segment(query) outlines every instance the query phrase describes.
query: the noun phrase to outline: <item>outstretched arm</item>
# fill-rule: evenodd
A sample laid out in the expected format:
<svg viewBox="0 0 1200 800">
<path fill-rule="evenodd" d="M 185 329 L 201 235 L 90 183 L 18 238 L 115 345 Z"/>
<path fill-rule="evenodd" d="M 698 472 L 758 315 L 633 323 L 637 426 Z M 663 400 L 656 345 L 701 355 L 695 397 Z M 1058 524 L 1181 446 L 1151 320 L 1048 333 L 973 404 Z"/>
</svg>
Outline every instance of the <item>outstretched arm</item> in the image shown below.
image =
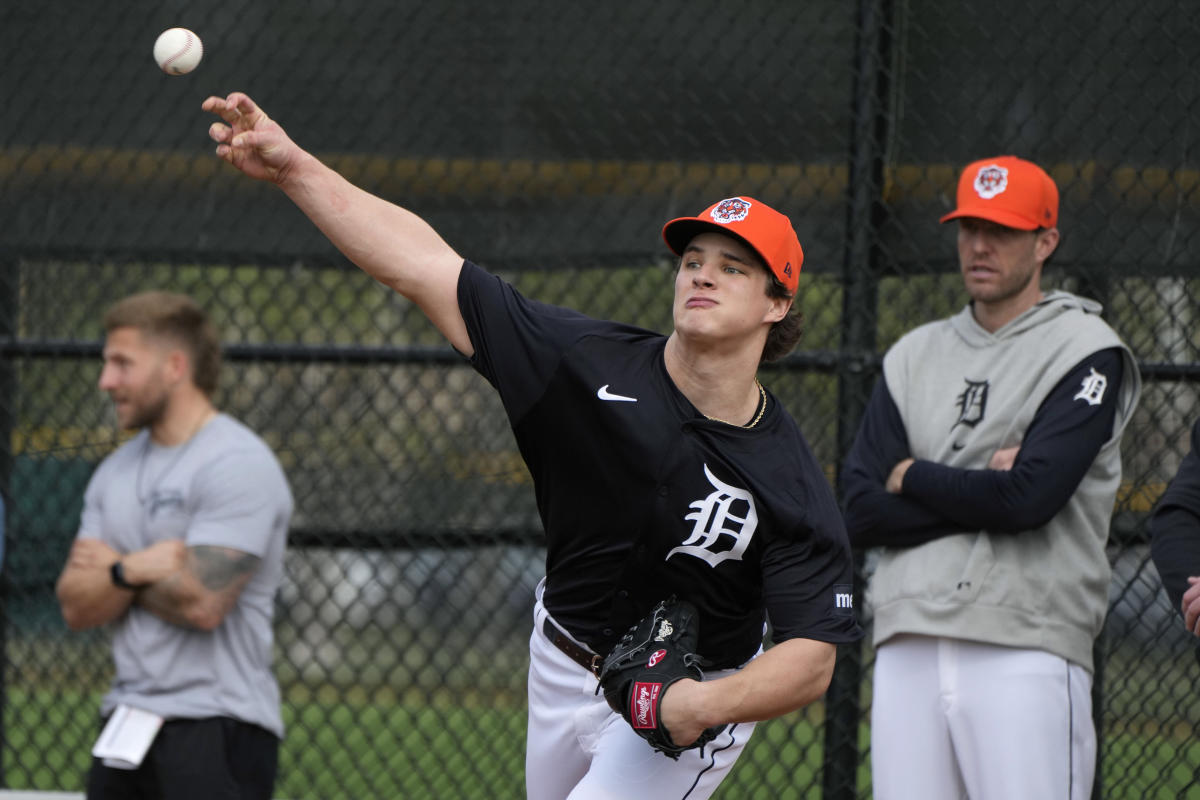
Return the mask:
<svg viewBox="0 0 1200 800">
<path fill-rule="evenodd" d="M 247 95 L 236 91 L 225 98 L 209 97 L 201 107 L 225 120 L 210 126 L 210 137 L 218 143 L 216 154 L 249 177 L 275 183 L 351 262 L 380 282 L 413 301 L 458 351 L 470 356 L 474 352 L 457 302 L 457 283 L 463 260 L 420 216 L 358 188 L 295 144 L 278 124 L 269 118 Z"/>
</svg>

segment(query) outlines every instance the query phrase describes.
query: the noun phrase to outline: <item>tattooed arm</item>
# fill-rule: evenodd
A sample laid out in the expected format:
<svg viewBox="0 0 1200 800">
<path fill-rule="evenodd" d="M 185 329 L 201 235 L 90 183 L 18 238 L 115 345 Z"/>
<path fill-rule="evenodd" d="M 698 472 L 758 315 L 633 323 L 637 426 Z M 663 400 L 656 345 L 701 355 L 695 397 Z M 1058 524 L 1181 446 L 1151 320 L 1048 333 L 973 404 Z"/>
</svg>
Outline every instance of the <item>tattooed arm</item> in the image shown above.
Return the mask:
<svg viewBox="0 0 1200 800">
<path fill-rule="evenodd" d="M 167 622 L 184 627 L 204 631 L 214 630 L 236 604 L 238 597 L 259 566 L 259 557 L 231 548 L 212 546 L 194 546 L 187 549 L 182 568 L 164 579 L 137 591 L 133 602 Z"/>
</svg>

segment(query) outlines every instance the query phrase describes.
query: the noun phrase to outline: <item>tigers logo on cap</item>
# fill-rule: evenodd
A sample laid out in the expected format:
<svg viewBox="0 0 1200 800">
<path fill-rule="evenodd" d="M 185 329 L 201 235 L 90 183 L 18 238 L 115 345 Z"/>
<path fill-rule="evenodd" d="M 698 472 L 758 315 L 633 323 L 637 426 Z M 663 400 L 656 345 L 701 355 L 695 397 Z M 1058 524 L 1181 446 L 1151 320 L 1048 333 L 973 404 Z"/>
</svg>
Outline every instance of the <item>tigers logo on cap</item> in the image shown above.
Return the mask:
<svg viewBox="0 0 1200 800">
<path fill-rule="evenodd" d="M 740 197 L 725 199 L 718 204 L 711 210 L 711 216 L 717 223 L 726 224 L 743 220 L 748 216 L 752 203 Z"/>
<path fill-rule="evenodd" d="M 974 189 L 981 198 L 990 199 L 1003 192 L 1007 187 L 1008 170 L 996 164 L 990 164 L 979 169 L 974 182 Z"/>
</svg>

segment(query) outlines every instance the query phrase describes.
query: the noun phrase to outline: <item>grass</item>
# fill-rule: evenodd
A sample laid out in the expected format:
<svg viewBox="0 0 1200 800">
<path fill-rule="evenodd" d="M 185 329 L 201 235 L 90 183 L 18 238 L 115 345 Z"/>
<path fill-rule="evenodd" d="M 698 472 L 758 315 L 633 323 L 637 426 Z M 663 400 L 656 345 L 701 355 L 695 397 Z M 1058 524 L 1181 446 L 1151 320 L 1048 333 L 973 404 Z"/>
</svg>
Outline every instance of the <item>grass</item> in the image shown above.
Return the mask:
<svg viewBox="0 0 1200 800">
<path fill-rule="evenodd" d="M 476 698 L 433 697 L 422 703 L 386 695 L 347 701 L 325 701 L 305 691 L 300 701 L 285 700 L 284 714 L 287 733 L 281 753 L 277 795 L 295 800 L 351 798 L 524 798 L 524 704 L 507 697 L 490 707 Z M 5 713 L 5 771 L 9 789 L 81 791 L 90 760 L 88 752 L 97 732 L 98 693 L 10 688 Z M 718 798 L 802 798 L 820 777 L 819 729 L 797 714 L 761 726 Z"/>
<path fill-rule="evenodd" d="M 457 706 L 439 698 L 422 704 L 396 700 L 380 702 L 326 702 L 313 698 L 298 704 L 284 702 L 284 716 L 287 732 L 281 752 L 277 796 L 291 798 L 382 798 L 523 797 L 524 708 L 510 705 L 490 709 L 473 703 Z M 5 710 L 5 788 L 71 791 L 81 790 L 90 761 L 89 750 L 98 730 L 98 693 L 9 688 Z"/>
<path fill-rule="evenodd" d="M 284 713 L 287 734 L 281 753 L 277 795 L 295 800 L 358 798 L 496 798 L 524 798 L 523 760 L 525 715 L 522 698 L 436 695 L 420 700 L 384 692 L 332 699 L 338 693 L 302 692 L 285 700 Z M 88 751 L 97 732 L 98 693 L 9 688 L 4 715 L 6 737 L 4 752 L 7 789 L 80 791 L 90 761 Z M 794 714 L 760 725 L 742 758 L 715 797 L 729 799 L 796 800 L 820 796 L 823 747 L 819 707 L 807 714 Z M 1192 765 L 1200 762 L 1200 743 L 1186 730 L 1140 726 L 1109 737 L 1101 744 L 1105 798 L 1134 800 L 1200 798 Z M 860 754 L 857 796 L 869 797 L 869 761 Z M 860 727 L 860 746 L 865 753 L 870 731 Z"/>
</svg>

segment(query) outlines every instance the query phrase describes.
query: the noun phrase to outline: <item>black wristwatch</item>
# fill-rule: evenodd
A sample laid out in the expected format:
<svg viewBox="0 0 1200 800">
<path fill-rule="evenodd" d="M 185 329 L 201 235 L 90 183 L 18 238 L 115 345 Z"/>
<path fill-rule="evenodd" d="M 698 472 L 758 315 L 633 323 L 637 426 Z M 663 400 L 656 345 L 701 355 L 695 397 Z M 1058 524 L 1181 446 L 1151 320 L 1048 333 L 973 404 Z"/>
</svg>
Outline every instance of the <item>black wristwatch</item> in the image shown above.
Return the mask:
<svg viewBox="0 0 1200 800">
<path fill-rule="evenodd" d="M 119 588 L 130 590 L 135 590 L 142 587 L 136 584 L 133 584 L 127 581 L 124 575 L 122 562 L 119 560 L 113 563 L 110 568 L 110 575 L 112 583 Z"/>
</svg>

